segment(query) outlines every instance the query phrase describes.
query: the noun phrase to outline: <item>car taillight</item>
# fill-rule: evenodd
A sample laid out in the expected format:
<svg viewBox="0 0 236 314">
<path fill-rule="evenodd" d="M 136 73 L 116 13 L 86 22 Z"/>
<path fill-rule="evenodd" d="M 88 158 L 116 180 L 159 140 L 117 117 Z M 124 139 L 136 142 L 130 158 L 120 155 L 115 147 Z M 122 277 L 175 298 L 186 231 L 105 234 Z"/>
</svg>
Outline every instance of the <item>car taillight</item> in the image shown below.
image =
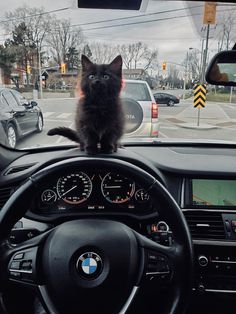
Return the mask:
<svg viewBox="0 0 236 314">
<path fill-rule="evenodd" d="M 154 118 L 158 118 L 158 105 L 156 103 L 152 103 L 152 116 L 153 120 Z"/>
</svg>

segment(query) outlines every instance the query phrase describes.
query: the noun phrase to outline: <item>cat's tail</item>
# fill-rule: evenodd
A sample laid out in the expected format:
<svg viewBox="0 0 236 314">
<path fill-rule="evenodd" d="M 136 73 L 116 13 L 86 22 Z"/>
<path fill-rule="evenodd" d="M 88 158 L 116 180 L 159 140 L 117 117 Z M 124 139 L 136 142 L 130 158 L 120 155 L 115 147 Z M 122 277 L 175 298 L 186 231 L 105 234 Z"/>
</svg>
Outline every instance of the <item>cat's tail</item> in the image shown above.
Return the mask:
<svg viewBox="0 0 236 314">
<path fill-rule="evenodd" d="M 59 135 L 67 138 L 75 142 L 80 143 L 80 141 L 78 133 L 76 131 L 66 127 L 58 127 L 56 128 L 50 129 L 47 134 L 47 135 L 51 136 L 55 135 Z"/>
</svg>

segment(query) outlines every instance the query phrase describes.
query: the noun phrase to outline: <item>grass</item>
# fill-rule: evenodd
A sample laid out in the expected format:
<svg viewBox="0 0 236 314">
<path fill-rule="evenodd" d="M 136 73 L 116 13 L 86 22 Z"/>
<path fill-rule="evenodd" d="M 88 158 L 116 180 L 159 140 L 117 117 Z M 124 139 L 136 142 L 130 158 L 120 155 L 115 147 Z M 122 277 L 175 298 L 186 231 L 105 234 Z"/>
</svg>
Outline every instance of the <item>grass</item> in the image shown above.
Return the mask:
<svg viewBox="0 0 236 314">
<path fill-rule="evenodd" d="M 209 92 L 207 95 L 207 99 L 208 101 L 223 102 L 229 103 L 230 99 L 230 93 L 219 93 Z M 236 96 L 235 92 L 233 92 L 232 99 L 232 103 L 236 103 Z"/>
</svg>

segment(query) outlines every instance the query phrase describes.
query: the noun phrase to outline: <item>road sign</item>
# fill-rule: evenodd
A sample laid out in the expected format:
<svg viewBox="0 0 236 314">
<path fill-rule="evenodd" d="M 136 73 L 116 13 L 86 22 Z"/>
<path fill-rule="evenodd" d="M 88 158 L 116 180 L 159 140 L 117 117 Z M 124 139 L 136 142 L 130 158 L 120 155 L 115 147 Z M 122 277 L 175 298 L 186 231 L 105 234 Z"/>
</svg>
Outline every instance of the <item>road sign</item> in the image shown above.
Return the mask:
<svg viewBox="0 0 236 314">
<path fill-rule="evenodd" d="M 204 84 L 196 84 L 194 87 L 194 107 L 197 108 L 203 108 L 205 107 L 206 99 L 206 85 Z"/>
<path fill-rule="evenodd" d="M 205 2 L 204 12 L 203 23 L 204 24 L 215 24 L 216 22 L 216 2 Z"/>
</svg>

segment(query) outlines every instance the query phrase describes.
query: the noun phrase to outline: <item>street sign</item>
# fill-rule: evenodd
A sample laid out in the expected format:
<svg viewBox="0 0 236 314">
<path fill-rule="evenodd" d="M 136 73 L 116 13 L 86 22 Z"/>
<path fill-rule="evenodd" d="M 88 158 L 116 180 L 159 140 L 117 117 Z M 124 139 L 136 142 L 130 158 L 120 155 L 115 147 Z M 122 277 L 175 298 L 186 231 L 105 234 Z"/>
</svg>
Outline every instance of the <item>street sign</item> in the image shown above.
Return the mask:
<svg viewBox="0 0 236 314">
<path fill-rule="evenodd" d="M 204 84 L 196 84 L 194 87 L 194 108 L 203 108 L 205 107 L 206 99 L 206 95 L 207 91 L 206 90 L 206 85 Z"/>
<path fill-rule="evenodd" d="M 215 24 L 216 22 L 216 2 L 205 2 L 204 12 L 203 23 L 204 24 Z"/>
</svg>

